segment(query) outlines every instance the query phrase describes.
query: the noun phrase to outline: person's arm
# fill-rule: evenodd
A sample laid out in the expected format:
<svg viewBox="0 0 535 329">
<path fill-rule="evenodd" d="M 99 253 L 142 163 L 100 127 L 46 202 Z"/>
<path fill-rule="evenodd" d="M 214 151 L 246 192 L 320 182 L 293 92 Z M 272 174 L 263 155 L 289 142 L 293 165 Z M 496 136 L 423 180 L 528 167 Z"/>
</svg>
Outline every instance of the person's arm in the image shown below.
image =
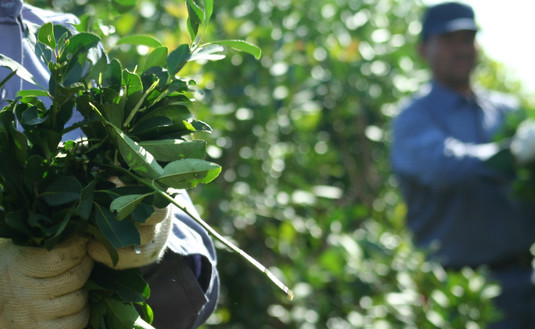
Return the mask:
<svg viewBox="0 0 535 329">
<path fill-rule="evenodd" d="M 151 297 L 148 301 L 155 313 L 155 327 L 159 329 L 168 329 L 196 328 L 206 321 L 216 307 L 219 293 L 219 278 L 216 266 L 216 255 L 212 240 L 204 229 L 180 209 L 174 207 L 175 215 L 173 222 L 171 234 L 168 240 L 166 253 L 161 261 L 141 269 L 151 289 Z M 184 192 L 176 198 L 178 202 L 186 207 L 194 216 L 198 216 L 188 195 Z"/>
<path fill-rule="evenodd" d="M 434 186 L 438 188 L 464 183 L 468 183 L 472 180 L 484 177 L 492 178 L 496 174 L 483 162 L 499 151 L 499 146 L 493 143 L 483 144 L 477 144 L 465 143 L 446 134 L 429 115 L 427 111 L 416 108 L 409 108 L 398 116 L 394 122 L 393 130 L 392 163 L 394 169 L 398 174 L 415 179 L 424 185 Z"/>
</svg>

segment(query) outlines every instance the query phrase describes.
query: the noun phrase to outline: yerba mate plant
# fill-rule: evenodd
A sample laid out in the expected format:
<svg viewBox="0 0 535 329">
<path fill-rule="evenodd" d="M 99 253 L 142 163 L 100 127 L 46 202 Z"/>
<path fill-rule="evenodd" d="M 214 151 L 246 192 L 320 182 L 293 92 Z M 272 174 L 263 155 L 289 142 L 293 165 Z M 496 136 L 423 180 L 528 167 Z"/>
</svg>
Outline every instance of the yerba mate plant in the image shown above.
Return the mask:
<svg viewBox="0 0 535 329">
<path fill-rule="evenodd" d="M 196 138 L 195 133 L 212 131 L 207 123 L 197 120 L 190 111 L 194 81 L 178 77 L 178 73 L 189 61 L 222 59 L 223 45 L 247 52 L 258 58 L 261 51 L 255 46 L 240 40 L 225 40 L 201 44 L 201 31 L 208 24 L 213 8 L 213 2 L 205 0 L 203 7 L 190 0 L 185 2 L 189 13 L 187 24 L 192 43 L 182 45 L 171 51 L 155 39 L 145 36 L 136 39 L 158 46 L 148 55 L 142 68 L 127 69 L 116 59 L 111 59 L 102 47 L 100 37 L 90 32 L 73 32 L 64 26 L 47 23 L 36 32 L 35 52 L 50 70 L 50 83 L 39 90 L 22 90 L 18 97 L 0 111 L 0 236 L 20 245 L 43 246 L 49 249 L 73 235 L 90 235 L 102 242 L 107 248 L 113 260 L 117 261 L 116 248 L 134 247 L 141 242 L 136 226 L 148 219 L 156 207 L 161 208 L 173 203 L 191 216 L 217 239 L 251 263 L 291 297 L 292 292 L 261 264 L 221 236 L 205 222 L 191 213 L 173 198 L 182 190 L 208 183 L 217 177 L 221 170 L 219 165 L 203 160 L 206 152 L 206 142 Z M 90 322 L 92 328 L 116 328 L 150 327 L 152 312 L 147 304 L 149 289 L 138 270 L 116 271 L 97 266 L 87 287 L 91 291 L 92 315 Z M 0 65 L 11 68 L 13 73 L 0 83 L 0 87 L 15 74 L 24 79 L 38 85 L 30 73 L 13 60 L 1 55 Z M 76 140 L 65 140 L 64 135 L 74 130 L 83 132 L 84 137 Z M 75 113 L 81 114 L 81 119 L 73 124 L 71 119 Z M 126 185 L 118 187 L 113 183 L 117 178 Z M 128 36 L 122 42 L 134 40 L 136 36 Z"/>
</svg>

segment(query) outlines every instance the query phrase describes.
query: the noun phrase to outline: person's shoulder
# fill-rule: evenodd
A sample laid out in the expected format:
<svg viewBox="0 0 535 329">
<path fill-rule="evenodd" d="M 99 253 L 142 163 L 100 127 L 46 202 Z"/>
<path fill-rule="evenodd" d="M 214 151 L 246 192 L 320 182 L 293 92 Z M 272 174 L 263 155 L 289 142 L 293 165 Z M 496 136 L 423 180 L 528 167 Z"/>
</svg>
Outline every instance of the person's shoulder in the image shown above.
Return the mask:
<svg viewBox="0 0 535 329">
<path fill-rule="evenodd" d="M 398 104 L 399 111 L 398 116 L 402 115 L 402 114 L 406 115 L 412 112 L 418 112 L 422 111 L 426 108 L 425 103 L 426 103 L 432 89 L 431 85 L 427 84 L 420 88 L 417 92 L 400 100 Z"/>
<path fill-rule="evenodd" d="M 55 24 L 60 24 L 65 25 L 67 24 L 74 25 L 79 23 L 79 19 L 75 15 L 67 13 L 62 13 L 50 10 L 40 8 L 24 3 L 22 11 L 22 15 L 25 20 L 38 25 L 42 25 L 46 23 L 51 22 Z"/>
</svg>

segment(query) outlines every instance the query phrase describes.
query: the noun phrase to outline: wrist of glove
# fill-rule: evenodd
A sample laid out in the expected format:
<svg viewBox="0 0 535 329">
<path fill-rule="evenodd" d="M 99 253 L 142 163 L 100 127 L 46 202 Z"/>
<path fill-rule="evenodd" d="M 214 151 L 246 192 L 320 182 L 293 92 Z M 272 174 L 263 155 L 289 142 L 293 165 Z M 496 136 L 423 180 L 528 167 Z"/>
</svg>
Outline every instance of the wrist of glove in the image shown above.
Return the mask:
<svg viewBox="0 0 535 329">
<path fill-rule="evenodd" d="M 52 329 L 84 329 L 89 319 L 89 309 L 87 303 L 87 294 L 82 288 L 90 275 L 93 265 L 93 260 L 87 256 L 87 238 L 73 238 L 55 247 L 50 252 L 43 248 L 18 246 L 13 244 L 10 240 L 3 239 L 0 243 L 0 328 L 21 329 L 33 328 Z"/>
<path fill-rule="evenodd" d="M 88 245 L 88 253 L 92 259 L 109 267 L 115 269 L 124 269 L 141 267 L 155 262 L 161 258 L 165 250 L 166 243 L 171 230 L 173 213 L 171 205 L 165 208 L 155 208 L 155 212 L 142 224 L 138 228 L 140 235 L 140 246 L 128 247 L 117 249 L 118 256 L 118 260 L 117 264 L 113 265 L 110 255 L 103 244 L 95 239 L 91 240 Z"/>
</svg>

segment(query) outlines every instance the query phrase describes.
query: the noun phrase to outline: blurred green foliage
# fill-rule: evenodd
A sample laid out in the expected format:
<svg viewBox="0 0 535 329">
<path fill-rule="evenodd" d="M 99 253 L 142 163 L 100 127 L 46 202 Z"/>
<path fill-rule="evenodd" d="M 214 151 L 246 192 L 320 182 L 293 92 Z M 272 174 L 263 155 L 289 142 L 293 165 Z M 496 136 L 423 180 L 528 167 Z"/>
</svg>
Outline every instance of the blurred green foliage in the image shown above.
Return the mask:
<svg viewBox="0 0 535 329">
<path fill-rule="evenodd" d="M 224 168 L 217 181 L 190 192 L 205 220 L 262 262 L 295 290 L 295 298 L 292 303 L 262 275 L 220 246 L 218 253 L 222 287 L 219 307 L 205 328 L 298 328 L 303 329 L 326 328 L 482 328 L 499 315 L 489 301 L 497 292 L 497 287 L 485 279 L 484 273 L 465 270 L 458 273 L 446 273 L 439 265 L 426 261 L 424 252 L 415 249 L 404 226 L 405 207 L 397 190 L 397 182 L 391 173 L 388 159 L 389 123 L 398 110 L 397 103 L 415 90 L 430 77 L 415 53 L 422 5 L 420 0 L 227 0 L 216 2 L 212 22 L 204 40 L 244 39 L 259 46 L 263 53 L 261 60 L 229 50 L 227 58 L 221 61 L 187 65 L 181 73 L 193 75 L 199 86 L 194 114 L 212 126 L 213 134 L 201 137 L 209 142 L 209 158 Z M 137 1 L 73 0 L 34 0 L 35 4 L 72 12 L 99 28 L 110 49 L 119 36 L 137 33 L 154 35 L 172 49 L 187 39 L 183 0 Z M 484 56 L 479 73 L 481 84 L 505 90 L 518 91 L 519 86 L 499 78 L 505 69 Z M 120 45 L 121 61 L 140 66 L 149 48 Z"/>
</svg>

